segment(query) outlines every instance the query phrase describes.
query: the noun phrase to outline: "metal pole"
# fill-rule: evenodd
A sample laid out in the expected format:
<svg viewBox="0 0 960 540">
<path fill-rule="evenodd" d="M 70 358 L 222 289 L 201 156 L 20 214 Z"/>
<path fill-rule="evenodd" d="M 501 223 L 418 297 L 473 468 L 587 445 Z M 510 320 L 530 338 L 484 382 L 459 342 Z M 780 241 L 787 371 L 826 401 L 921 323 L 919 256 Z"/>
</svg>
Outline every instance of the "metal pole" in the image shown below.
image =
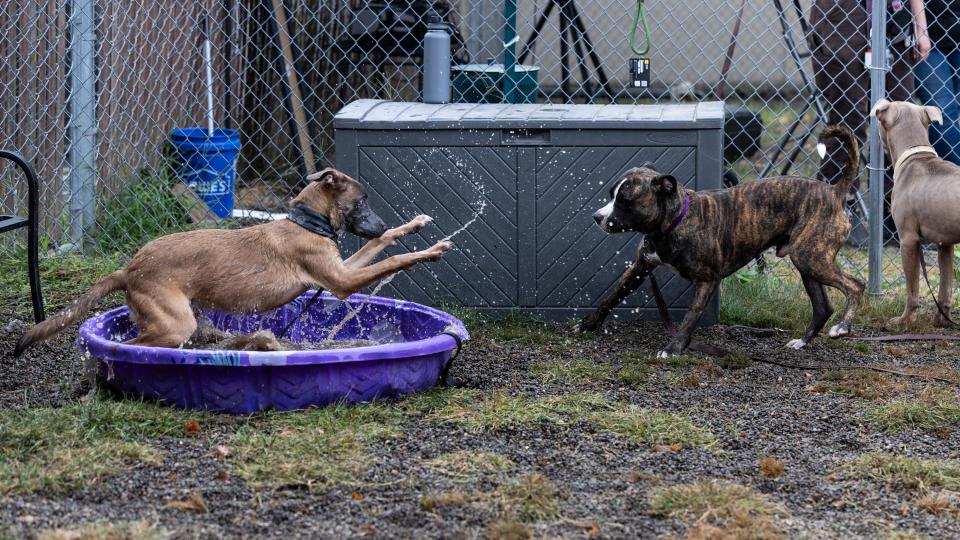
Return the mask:
<svg viewBox="0 0 960 540">
<path fill-rule="evenodd" d="M 73 0 L 71 4 L 69 24 L 71 32 L 70 56 L 71 60 L 70 80 L 68 140 L 69 182 L 70 196 L 69 205 L 70 217 L 69 236 L 72 250 L 83 249 L 89 242 L 94 222 L 97 142 L 96 105 L 96 70 L 95 65 L 96 43 L 95 18 L 95 0 Z"/>
<path fill-rule="evenodd" d="M 504 69 L 503 89 L 504 102 L 509 103 L 515 103 L 519 101 L 516 94 L 517 81 L 516 70 L 516 45 L 517 41 L 516 26 L 516 0 L 505 0 L 504 5 L 504 31 L 503 35 L 504 51 L 503 59 Z"/>
<path fill-rule="evenodd" d="M 870 233 L 869 254 L 868 291 L 872 294 L 880 294 L 882 286 L 882 265 L 884 205 L 884 156 L 879 139 L 877 117 L 871 117 L 869 131 L 870 152 L 868 169 L 869 173 L 869 229 Z M 885 76 L 889 69 L 887 65 L 886 20 L 886 0 L 872 0 L 871 44 L 872 54 L 869 68 L 871 76 L 870 109 L 878 101 L 885 97 Z"/>
</svg>

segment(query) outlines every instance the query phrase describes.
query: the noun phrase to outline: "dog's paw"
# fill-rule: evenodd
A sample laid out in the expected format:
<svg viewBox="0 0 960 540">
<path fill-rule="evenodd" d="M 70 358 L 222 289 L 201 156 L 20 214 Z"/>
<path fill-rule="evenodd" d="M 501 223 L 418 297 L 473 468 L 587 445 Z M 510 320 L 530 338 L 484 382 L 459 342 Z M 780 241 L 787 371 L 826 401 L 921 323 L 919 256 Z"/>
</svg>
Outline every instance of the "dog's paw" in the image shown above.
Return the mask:
<svg viewBox="0 0 960 540">
<path fill-rule="evenodd" d="M 576 333 L 580 333 L 595 332 L 600 328 L 600 324 L 594 321 L 592 317 L 588 317 L 577 322 L 573 326 L 573 331 Z"/>
<path fill-rule="evenodd" d="M 834 338 L 845 336 L 850 334 L 850 328 L 848 324 L 844 323 L 839 323 L 832 326 L 828 333 L 829 337 Z"/>
<path fill-rule="evenodd" d="M 915 316 L 912 314 L 908 315 L 903 315 L 889 319 L 886 324 L 888 328 L 904 329 L 904 330 L 908 329 L 912 326 L 915 321 Z"/>
<path fill-rule="evenodd" d="M 798 350 L 806 346 L 807 342 L 803 339 L 793 339 L 788 342 L 784 347 Z"/>
<path fill-rule="evenodd" d="M 412 219 L 407 223 L 407 227 L 409 228 L 406 232 L 407 234 L 419 231 L 433 221 L 433 217 L 426 215 L 418 215 Z"/>
<path fill-rule="evenodd" d="M 442 258 L 443 254 L 449 251 L 453 248 L 453 243 L 447 240 L 438 242 L 426 250 L 423 251 L 426 260 L 431 261 L 436 261 Z"/>
<path fill-rule="evenodd" d="M 656 356 L 656 358 L 660 359 L 664 359 L 668 358 L 673 355 L 667 351 L 665 350 L 661 350 L 663 351 L 658 352 Z"/>
</svg>

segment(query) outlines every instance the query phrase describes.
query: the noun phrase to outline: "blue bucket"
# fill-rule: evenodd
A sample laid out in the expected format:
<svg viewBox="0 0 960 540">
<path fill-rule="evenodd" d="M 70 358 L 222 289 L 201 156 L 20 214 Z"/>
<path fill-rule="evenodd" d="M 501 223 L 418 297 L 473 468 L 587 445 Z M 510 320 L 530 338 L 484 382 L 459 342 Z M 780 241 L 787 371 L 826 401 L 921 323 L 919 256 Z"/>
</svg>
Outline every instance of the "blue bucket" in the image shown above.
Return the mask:
<svg viewBox="0 0 960 540">
<path fill-rule="evenodd" d="M 216 128 L 211 137 L 205 128 L 178 128 L 171 131 L 170 136 L 173 148 L 174 170 L 181 181 L 193 189 L 206 203 L 212 211 L 222 218 L 231 216 L 234 205 L 234 192 L 237 158 L 241 146 L 238 132 L 230 129 Z"/>
</svg>

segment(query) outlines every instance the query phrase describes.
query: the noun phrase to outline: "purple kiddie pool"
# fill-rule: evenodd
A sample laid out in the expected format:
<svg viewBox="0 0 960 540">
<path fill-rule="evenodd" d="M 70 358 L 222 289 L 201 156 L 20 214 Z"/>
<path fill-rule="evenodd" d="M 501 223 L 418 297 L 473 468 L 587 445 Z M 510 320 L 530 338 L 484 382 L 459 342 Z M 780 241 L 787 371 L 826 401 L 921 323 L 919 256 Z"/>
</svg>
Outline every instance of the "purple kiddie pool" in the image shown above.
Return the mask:
<svg viewBox="0 0 960 540">
<path fill-rule="evenodd" d="M 203 409 L 242 414 L 268 409 L 289 410 L 341 402 L 355 403 L 410 394 L 436 385 L 445 375 L 460 346 L 470 336 L 461 321 L 445 312 L 415 303 L 374 296 L 353 295 L 344 302 L 324 293 L 287 332 L 288 340 L 318 342 L 351 310 L 362 306 L 334 338 L 374 340 L 378 345 L 350 348 L 294 351 L 261 352 L 176 349 L 128 345 L 121 343 L 137 335 L 137 329 L 128 316 L 127 307 L 114 308 L 82 323 L 77 345 L 98 361 L 101 374 L 111 388 L 162 401 L 180 408 Z M 278 334 L 300 312 L 314 292 L 310 291 L 286 305 L 267 313 L 239 315 L 209 311 L 206 316 L 217 329 L 245 333 L 268 328 Z"/>
</svg>

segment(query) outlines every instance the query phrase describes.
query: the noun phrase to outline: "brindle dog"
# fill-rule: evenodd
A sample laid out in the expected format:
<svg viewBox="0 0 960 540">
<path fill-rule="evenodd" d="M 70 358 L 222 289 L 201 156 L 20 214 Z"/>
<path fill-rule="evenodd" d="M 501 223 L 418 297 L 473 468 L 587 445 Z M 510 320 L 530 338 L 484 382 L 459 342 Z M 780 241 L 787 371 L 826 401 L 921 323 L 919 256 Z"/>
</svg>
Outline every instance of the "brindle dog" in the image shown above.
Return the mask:
<svg viewBox="0 0 960 540">
<path fill-rule="evenodd" d="M 654 253 L 640 253 L 636 262 L 620 276 L 617 288 L 602 300 L 598 309 L 579 324 L 581 330 L 596 331 L 611 310 L 642 284 L 652 265 L 667 264 L 680 276 L 695 283 L 695 297 L 678 331 L 661 356 L 680 354 L 688 347 L 694 327 L 721 281 L 771 247 L 776 247 L 778 257 L 788 256 L 800 273 L 813 307 L 813 317 L 804 336 L 790 341 L 787 346 L 798 349 L 806 345 L 818 334 L 833 312 L 824 284 L 840 289 L 847 298 L 843 320 L 831 328 L 829 334 L 834 337 L 848 334 L 864 288 L 864 284 L 837 268 L 835 258 L 851 228 L 844 210 L 844 197 L 857 174 L 858 145 L 851 132 L 843 127 L 827 127 L 820 136 L 821 142 L 835 136 L 845 145 L 848 158 L 844 178 L 834 185 L 798 176 L 773 177 L 719 191 L 697 192 L 683 188 L 673 176 L 658 173 L 651 164 L 629 170 L 611 189 L 609 204 L 594 214 L 594 220 L 608 233 L 641 232 Z M 690 208 L 676 224 L 688 196 Z"/>
<path fill-rule="evenodd" d="M 124 290 L 127 304 L 140 332 L 130 343 L 149 346 L 178 347 L 189 341 L 198 328 L 192 307 L 196 305 L 234 312 L 264 311 L 284 305 L 314 286 L 320 286 L 342 299 L 388 275 L 426 261 L 436 261 L 453 246 L 450 242 L 442 241 L 423 251 L 396 255 L 370 265 L 379 253 L 402 236 L 418 231 L 431 221 L 431 217 L 422 215 L 399 227 L 387 230 L 385 224 L 369 207 L 365 188 L 351 177 L 333 169 L 326 169 L 307 178 L 310 182 L 291 202 L 294 209 L 313 216 L 313 222 L 324 224 L 310 229 L 290 219 L 285 219 L 237 230 L 197 230 L 164 236 L 147 243 L 134 255 L 125 269 L 113 273 L 98 282 L 64 311 L 28 330 L 15 348 L 16 356 L 36 342 L 50 338 L 68 325 L 77 321 L 111 291 Z M 351 257 L 342 261 L 335 237 L 345 231 L 370 240 Z"/>
</svg>

